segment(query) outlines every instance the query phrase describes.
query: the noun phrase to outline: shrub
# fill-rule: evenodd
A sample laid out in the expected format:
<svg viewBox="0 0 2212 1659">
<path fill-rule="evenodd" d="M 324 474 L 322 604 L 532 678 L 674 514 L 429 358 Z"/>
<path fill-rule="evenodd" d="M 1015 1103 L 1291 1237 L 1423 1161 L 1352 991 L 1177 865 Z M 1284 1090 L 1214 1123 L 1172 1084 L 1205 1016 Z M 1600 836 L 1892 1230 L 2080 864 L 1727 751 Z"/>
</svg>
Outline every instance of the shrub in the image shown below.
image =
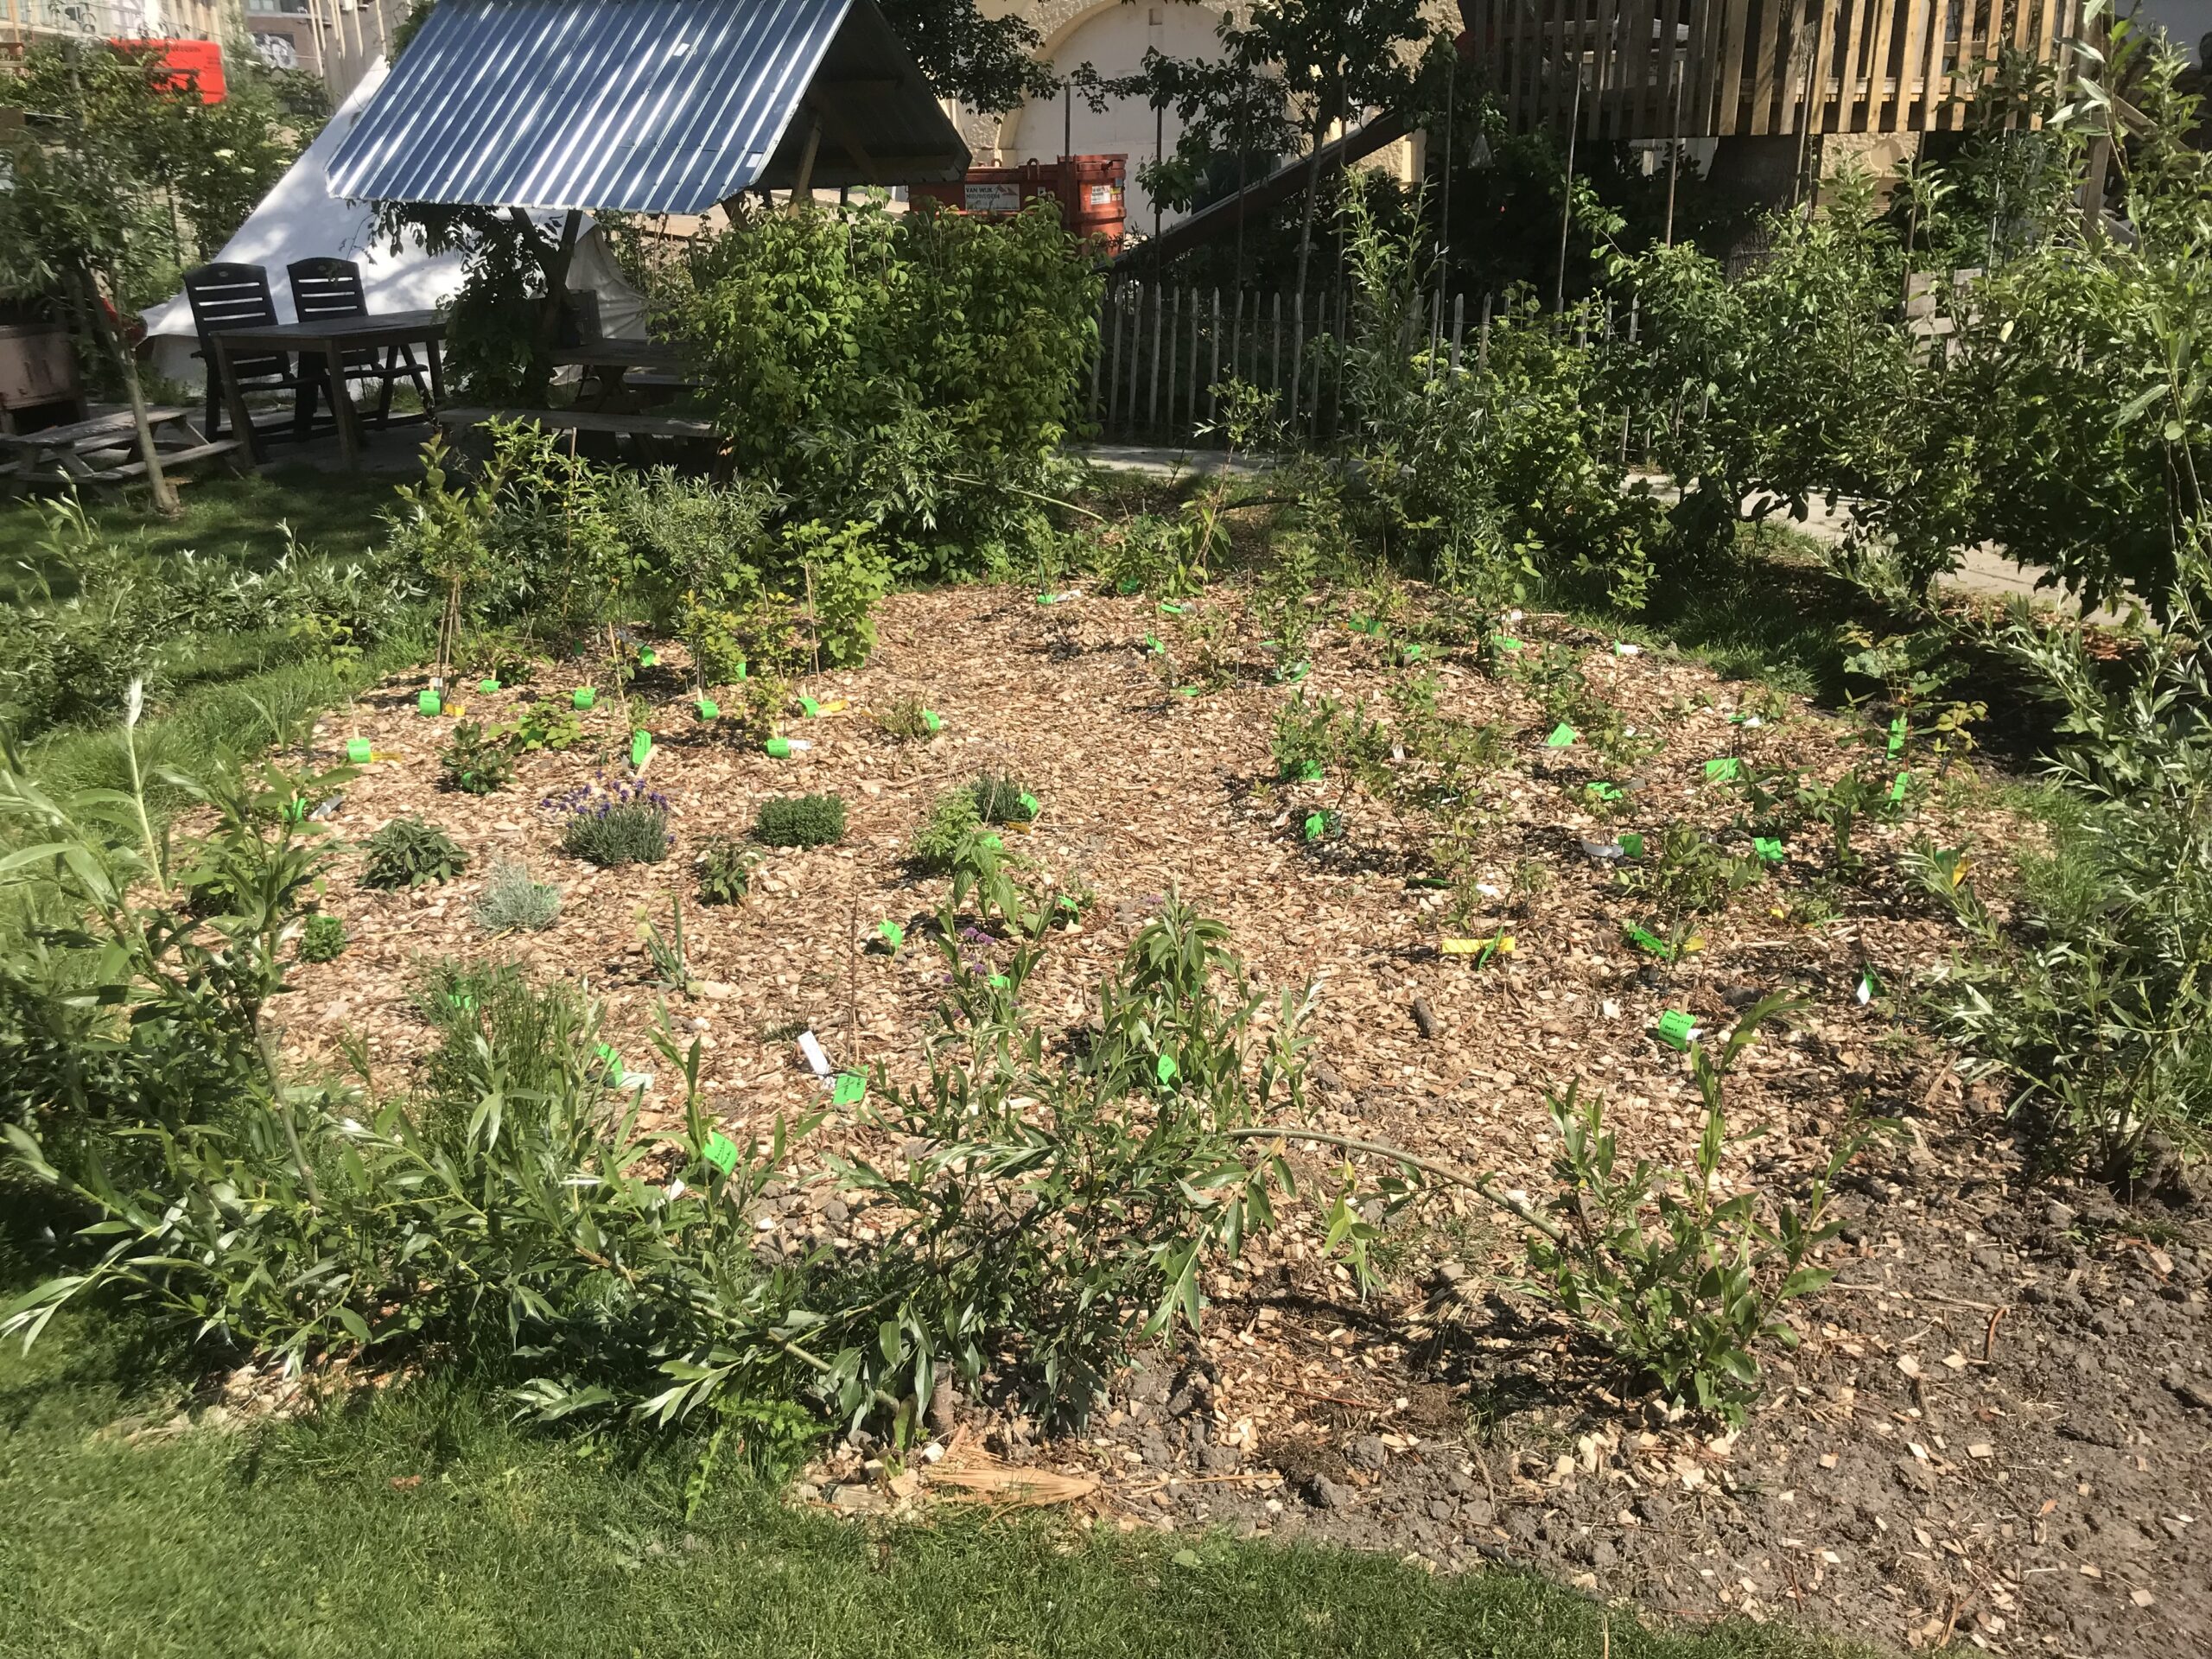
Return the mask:
<svg viewBox="0 0 2212 1659">
<path fill-rule="evenodd" d="M 809 598 L 815 645 L 823 663 L 852 667 L 865 662 L 875 643 L 874 607 L 891 586 L 892 563 L 873 523 L 854 522 L 837 526 L 813 520 L 787 527 L 783 535 L 785 561 L 797 571 Z"/>
<path fill-rule="evenodd" d="M 912 847 L 911 862 L 924 874 L 949 874 L 961 844 L 982 824 L 973 788 L 960 788 L 942 793 L 933 801 L 923 826 L 917 833 Z"/>
<path fill-rule="evenodd" d="M 725 836 L 710 842 L 697 856 L 700 900 L 709 905 L 732 905 L 742 902 L 749 891 L 750 877 L 759 855 L 742 842 Z"/>
<path fill-rule="evenodd" d="M 1041 809 L 1037 798 L 1013 774 L 988 772 L 979 775 L 971 791 L 976 813 L 982 822 L 989 823 L 1031 823 Z"/>
<path fill-rule="evenodd" d="M 473 908 L 478 925 L 495 935 L 516 931 L 536 931 L 550 927 L 557 918 L 562 899 L 557 886 L 532 879 L 525 864 L 517 860 L 502 860 L 494 864 L 485 889 Z"/>
<path fill-rule="evenodd" d="M 320 963 L 334 960 L 343 952 L 349 942 L 346 930 L 341 919 L 325 912 L 308 918 L 296 941 L 296 949 L 299 959 L 304 962 Z"/>
<path fill-rule="evenodd" d="M 472 794 L 490 794 L 512 781 L 516 769 L 515 753 L 503 735 L 474 721 L 459 721 L 441 756 L 442 772 L 451 787 Z"/>
<path fill-rule="evenodd" d="M 368 859 L 361 879 L 363 886 L 382 889 L 401 889 L 442 883 L 464 872 L 470 856 L 440 828 L 416 817 L 396 819 L 370 836 L 365 844 Z"/>
<path fill-rule="evenodd" d="M 1798 1338 L 1778 1312 L 1786 1301 L 1821 1288 L 1834 1274 L 1810 1263 L 1811 1251 L 1834 1235 L 1840 1224 L 1825 1218 L 1830 1181 L 1866 1142 L 1864 1132 L 1846 1136 L 1812 1185 L 1803 1206 L 1776 1205 L 1769 1220 L 1754 1192 L 1720 1197 L 1715 1180 L 1730 1139 L 1724 1100 L 1724 1079 L 1763 1022 L 1796 1005 L 1777 995 L 1749 1009 L 1715 1059 L 1698 1043 L 1690 1053 L 1706 1115 L 1693 1172 L 1675 1175 L 1640 1159 L 1625 1175 L 1618 1171 L 1616 1141 L 1597 1099 L 1581 1102 L 1577 1084 L 1547 1102 L 1564 1147 L 1553 1166 L 1560 1192 L 1550 1207 L 1559 1226 L 1531 1236 L 1528 1250 L 1538 1289 L 1603 1343 L 1643 1381 L 1655 1381 L 1671 1398 L 1740 1423 L 1759 1382 L 1755 1346 L 1769 1340 L 1793 1348 Z"/>
<path fill-rule="evenodd" d="M 1278 778 L 1284 780 L 1319 779 L 1331 762 L 1341 757 L 1344 743 L 1344 713 L 1336 699 L 1324 696 L 1316 703 L 1309 703 L 1304 690 L 1278 709 L 1271 747 Z"/>
<path fill-rule="evenodd" d="M 753 834 L 755 839 L 771 847 L 810 848 L 834 843 L 842 838 L 846 826 L 846 807 L 842 798 L 831 793 L 772 798 L 760 804 Z"/>
<path fill-rule="evenodd" d="M 602 784 L 582 786 L 546 800 L 541 804 L 560 818 L 562 849 L 602 868 L 664 861 L 673 841 L 669 830 L 670 808 L 666 797 L 649 789 L 639 779 L 620 779 L 610 787 Z"/>
<path fill-rule="evenodd" d="M 582 737 L 582 726 L 572 706 L 542 699 L 524 703 L 517 717 L 500 729 L 515 748 L 523 753 L 564 751 Z"/>
<path fill-rule="evenodd" d="M 930 711 L 918 696 L 902 696 L 893 701 L 887 709 L 875 713 L 873 717 L 880 729 L 898 742 L 925 741 L 934 734 L 935 728 L 930 724 Z"/>
</svg>

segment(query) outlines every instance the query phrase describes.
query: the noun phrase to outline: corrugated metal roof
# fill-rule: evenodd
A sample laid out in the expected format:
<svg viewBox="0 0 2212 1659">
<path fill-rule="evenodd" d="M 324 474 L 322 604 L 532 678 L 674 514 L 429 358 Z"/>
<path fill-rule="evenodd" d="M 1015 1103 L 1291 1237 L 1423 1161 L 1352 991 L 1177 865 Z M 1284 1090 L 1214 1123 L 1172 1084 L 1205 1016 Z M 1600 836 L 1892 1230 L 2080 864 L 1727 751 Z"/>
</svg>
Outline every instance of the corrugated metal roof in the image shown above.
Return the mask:
<svg viewBox="0 0 2212 1659">
<path fill-rule="evenodd" d="M 969 155 L 911 59 L 871 0 L 441 0 L 327 168 L 333 194 L 355 199 L 696 214 L 754 184 L 788 187 L 798 175 L 803 135 L 820 125 L 810 181 L 819 186 L 960 177 Z"/>
</svg>

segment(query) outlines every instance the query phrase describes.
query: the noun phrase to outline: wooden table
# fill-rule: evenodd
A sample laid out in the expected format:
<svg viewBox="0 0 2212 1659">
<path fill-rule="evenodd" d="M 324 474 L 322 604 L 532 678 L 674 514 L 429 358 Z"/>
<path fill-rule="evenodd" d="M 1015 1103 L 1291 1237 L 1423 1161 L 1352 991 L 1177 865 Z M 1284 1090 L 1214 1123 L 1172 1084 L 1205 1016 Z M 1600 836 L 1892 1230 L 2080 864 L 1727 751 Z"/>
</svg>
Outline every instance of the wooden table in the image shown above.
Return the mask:
<svg viewBox="0 0 2212 1659">
<path fill-rule="evenodd" d="M 690 359 L 681 347 L 653 340 L 605 339 L 555 349 L 550 359 L 557 366 L 581 365 L 595 388 L 594 406 L 604 407 L 610 399 L 632 391 L 677 391 L 692 389 L 702 384 L 689 372 Z"/>
<path fill-rule="evenodd" d="M 0 453 L 13 457 L 0 473 L 31 481 L 47 478 L 79 486 L 118 485 L 143 477 L 146 467 L 137 451 L 136 425 L 128 410 L 22 434 L 0 433 Z M 237 439 L 207 440 L 184 408 L 153 407 L 147 411 L 157 456 L 165 468 L 236 451 L 241 446 Z"/>
<path fill-rule="evenodd" d="M 347 470 L 359 470 L 360 442 L 358 416 L 346 386 L 344 363 L 348 353 L 419 343 L 426 346 L 433 403 L 443 400 L 438 349 L 447 327 L 444 316 L 433 309 L 219 329 L 210 335 L 230 416 L 237 431 L 253 443 L 256 460 L 260 458 L 259 442 L 231 364 L 234 358 L 283 353 L 322 357 L 327 373 L 342 458 Z"/>
</svg>

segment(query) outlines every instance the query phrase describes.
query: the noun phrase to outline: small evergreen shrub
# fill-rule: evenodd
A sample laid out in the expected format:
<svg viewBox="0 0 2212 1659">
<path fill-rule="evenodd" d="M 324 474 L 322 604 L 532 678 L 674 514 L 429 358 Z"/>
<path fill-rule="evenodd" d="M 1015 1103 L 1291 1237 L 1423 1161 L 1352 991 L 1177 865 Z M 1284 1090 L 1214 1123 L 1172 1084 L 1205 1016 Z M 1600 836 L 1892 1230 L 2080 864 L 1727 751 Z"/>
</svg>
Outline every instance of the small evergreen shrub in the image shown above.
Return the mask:
<svg viewBox="0 0 2212 1659">
<path fill-rule="evenodd" d="M 342 953 L 349 941 L 342 919 L 323 912 L 308 918 L 297 939 L 296 950 L 300 961 L 320 963 L 334 960 Z"/>
<path fill-rule="evenodd" d="M 507 741 L 499 733 L 472 721 L 457 723 L 440 760 L 443 775 L 449 786 L 467 793 L 483 795 L 492 793 L 512 781 L 516 770 L 515 752 Z"/>
<path fill-rule="evenodd" d="M 842 798 L 831 793 L 772 798 L 761 803 L 753 831 L 755 839 L 771 847 L 810 848 L 834 843 L 842 839 L 846 829 L 846 806 Z"/>
<path fill-rule="evenodd" d="M 381 889 L 407 889 L 445 882 L 464 872 L 470 856 L 439 827 L 416 817 L 396 819 L 369 837 L 365 844 L 369 857 L 362 878 L 363 886 Z"/>
<path fill-rule="evenodd" d="M 543 807 L 560 817 L 563 850 L 604 868 L 664 861 L 673 841 L 669 831 L 670 807 L 666 798 L 636 779 L 621 779 L 610 787 L 601 784 L 582 786 L 544 801 Z"/>
<path fill-rule="evenodd" d="M 709 905 L 734 905 L 742 902 L 749 890 L 750 877 L 757 855 L 743 843 L 730 837 L 717 837 L 705 848 L 697 859 L 700 900 Z"/>
<path fill-rule="evenodd" d="M 875 722 L 887 735 L 901 743 L 925 741 L 934 734 L 929 721 L 930 712 L 918 697 L 905 696 L 895 700 L 887 709 L 874 715 Z"/>
<path fill-rule="evenodd" d="M 562 899 L 556 885 L 535 880 L 522 861 L 504 860 L 494 865 L 485 890 L 473 907 L 477 924 L 490 933 L 543 931 L 557 918 Z"/>
<path fill-rule="evenodd" d="M 1027 823 L 1034 819 L 1039 810 L 1037 798 L 1013 774 L 986 772 L 980 775 L 970 791 L 980 821 L 990 823 Z"/>
<path fill-rule="evenodd" d="M 911 862 L 918 869 L 927 874 L 948 874 L 952 868 L 955 855 L 965 837 L 982 824 L 973 787 L 963 787 L 940 794 L 931 804 L 928 816 L 912 843 Z"/>
</svg>

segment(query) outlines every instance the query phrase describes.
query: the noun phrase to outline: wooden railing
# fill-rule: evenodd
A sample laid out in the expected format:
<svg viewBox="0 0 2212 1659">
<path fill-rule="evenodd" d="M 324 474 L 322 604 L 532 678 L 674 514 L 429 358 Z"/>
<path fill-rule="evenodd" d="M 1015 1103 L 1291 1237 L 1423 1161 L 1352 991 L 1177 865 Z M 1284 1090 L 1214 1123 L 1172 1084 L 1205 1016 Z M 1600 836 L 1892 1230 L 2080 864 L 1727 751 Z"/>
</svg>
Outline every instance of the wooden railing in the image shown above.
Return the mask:
<svg viewBox="0 0 2212 1659">
<path fill-rule="evenodd" d="M 2056 60 L 2079 23 L 2080 0 L 1467 0 L 1472 43 L 1516 130 L 1575 124 L 1589 137 L 1654 139 L 1817 133 L 1914 132 L 1961 127 L 1978 69 L 2007 47 L 2044 62 Z"/>
</svg>

